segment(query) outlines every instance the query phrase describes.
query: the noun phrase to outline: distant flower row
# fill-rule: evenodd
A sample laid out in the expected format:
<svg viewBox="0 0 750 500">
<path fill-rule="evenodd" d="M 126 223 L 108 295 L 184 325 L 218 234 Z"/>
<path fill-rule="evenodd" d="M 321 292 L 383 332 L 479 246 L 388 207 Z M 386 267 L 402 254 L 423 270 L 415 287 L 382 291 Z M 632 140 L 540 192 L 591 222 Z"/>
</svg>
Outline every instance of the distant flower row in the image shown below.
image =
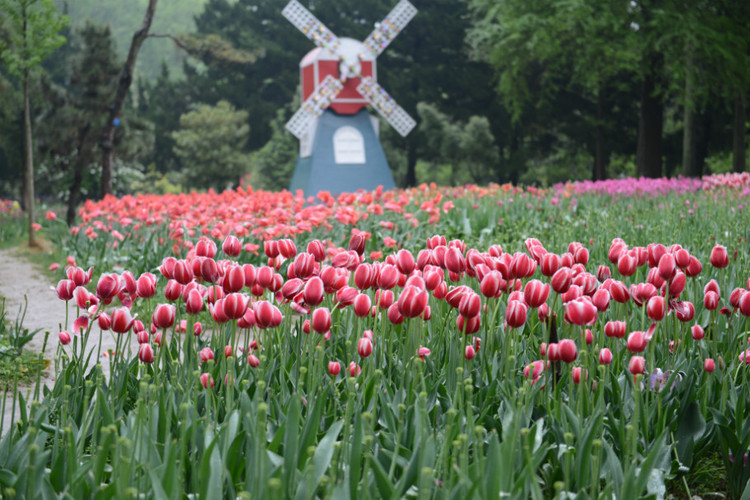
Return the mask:
<svg viewBox="0 0 750 500">
<path fill-rule="evenodd" d="M 575 195 L 590 194 L 620 196 L 659 196 L 671 193 L 680 194 L 704 190 L 723 188 L 750 187 L 750 172 L 737 173 L 715 174 L 704 176 L 700 179 L 683 177 L 671 178 L 631 178 L 613 179 L 598 181 L 572 181 L 556 184 L 552 190 L 557 195 Z"/>
</svg>

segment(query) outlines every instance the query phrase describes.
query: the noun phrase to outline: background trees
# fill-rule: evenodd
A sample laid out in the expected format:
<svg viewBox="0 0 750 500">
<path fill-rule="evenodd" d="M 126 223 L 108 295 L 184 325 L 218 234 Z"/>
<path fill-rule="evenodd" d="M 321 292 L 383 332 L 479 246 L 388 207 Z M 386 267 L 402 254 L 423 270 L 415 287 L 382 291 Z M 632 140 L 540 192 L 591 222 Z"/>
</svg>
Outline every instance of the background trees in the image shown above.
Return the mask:
<svg viewBox="0 0 750 500">
<path fill-rule="evenodd" d="M 381 136 L 397 184 L 405 186 L 427 181 L 446 183 L 505 181 L 548 184 L 571 178 L 603 178 L 621 175 L 698 175 L 712 171 L 746 169 L 747 91 L 750 81 L 750 3 L 731 0 L 643 0 L 629 2 L 598 0 L 412 0 L 420 12 L 379 59 L 378 80 L 421 125 L 403 139 L 382 123 Z M 181 16 L 172 16 L 167 5 L 153 16 L 153 33 L 166 36 L 145 39 L 131 74 L 134 83 L 124 94 L 113 173 L 114 191 L 141 188 L 172 190 L 237 184 L 241 176 L 258 188 L 286 188 L 297 156 L 297 141 L 282 127 L 299 104 L 299 60 L 314 46 L 280 15 L 286 0 L 193 0 L 182 3 Z M 63 32 L 70 42 L 45 61 L 37 85 L 31 85 L 30 119 L 38 130 L 39 167 L 45 173 L 40 194 L 75 204 L 80 197 L 101 196 L 96 177 L 101 175 L 101 147 L 86 127 L 102 129 L 118 80 L 113 68 L 121 67 L 126 47 L 149 2 L 140 0 L 139 9 L 126 9 L 112 0 L 60 0 L 59 7 L 73 15 L 73 27 Z M 7 64 L 0 68 L 0 196 L 19 195 L 24 85 Z M 363 39 L 394 5 L 396 0 L 349 0 L 318 2 L 302 2 L 337 35 Z M 196 140 L 199 128 L 180 120 L 195 115 L 219 120 L 202 141 Z M 0 40 L 12 41 L 8 19 L 0 25 Z M 86 23 L 83 14 L 109 25 L 108 33 L 94 22 Z M 211 172 L 231 172 L 231 177 L 217 177 Z"/>
</svg>

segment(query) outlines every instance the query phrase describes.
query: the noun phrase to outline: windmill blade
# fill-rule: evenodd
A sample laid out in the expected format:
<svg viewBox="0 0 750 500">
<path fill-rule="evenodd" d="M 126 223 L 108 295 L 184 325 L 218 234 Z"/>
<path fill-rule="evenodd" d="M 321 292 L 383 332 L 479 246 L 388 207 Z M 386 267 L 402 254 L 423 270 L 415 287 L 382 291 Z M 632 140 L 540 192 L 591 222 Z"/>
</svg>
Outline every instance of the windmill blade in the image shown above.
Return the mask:
<svg viewBox="0 0 750 500">
<path fill-rule="evenodd" d="M 398 133 L 404 137 L 413 129 L 416 124 L 415 120 L 404 111 L 383 88 L 370 77 L 362 77 L 360 85 L 357 87 L 357 91 L 373 106 Z"/>
<path fill-rule="evenodd" d="M 338 48 L 340 40 L 308 10 L 296 0 L 291 0 L 282 11 L 282 14 L 296 27 L 319 47 L 330 50 L 333 54 Z"/>
<path fill-rule="evenodd" d="M 417 9 L 407 0 L 401 0 L 387 16 L 383 20 L 367 38 L 363 43 L 372 53 L 375 58 L 383 52 L 400 31 L 404 28 L 417 13 Z"/>
<path fill-rule="evenodd" d="M 324 109 L 328 107 L 340 92 L 344 88 L 342 82 L 329 74 L 320 84 L 315 92 L 312 93 L 287 123 L 285 127 L 300 140 L 308 127 L 311 120 L 321 115 Z"/>
</svg>

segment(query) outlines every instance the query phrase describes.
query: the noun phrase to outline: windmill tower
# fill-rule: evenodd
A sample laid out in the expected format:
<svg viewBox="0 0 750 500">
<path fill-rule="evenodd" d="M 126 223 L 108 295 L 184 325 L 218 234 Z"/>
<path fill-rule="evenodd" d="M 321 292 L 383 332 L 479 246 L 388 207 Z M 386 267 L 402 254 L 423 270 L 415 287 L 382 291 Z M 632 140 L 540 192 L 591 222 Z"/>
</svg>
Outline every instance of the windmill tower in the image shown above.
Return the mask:
<svg viewBox="0 0 750 500">
<path fill-rule="evenodd" d="M 291 0 L 282 11 L 282 15 L 318 46 L 305 55 L 300 64 L 302 105 L 285 127 L 300 140 L 300 152 L 289 191 L 303 190 L 306 196 L 314 195 L 321 190 L 328 190 L 335 194 L 363 189 L 372 190 L 381 185 L 387 190 L 395 187 L 379 138 L 379 120 L 364 109 L 369 104 L 404 137 L 417 124 L 377 82 L 376 59 L 418 11 L 408 0 L 401 0 L 382 22 L 376 24 L 374 31 L 362 42 L 349 38 L 338 38 L 297 0 Z"/>
</svg>

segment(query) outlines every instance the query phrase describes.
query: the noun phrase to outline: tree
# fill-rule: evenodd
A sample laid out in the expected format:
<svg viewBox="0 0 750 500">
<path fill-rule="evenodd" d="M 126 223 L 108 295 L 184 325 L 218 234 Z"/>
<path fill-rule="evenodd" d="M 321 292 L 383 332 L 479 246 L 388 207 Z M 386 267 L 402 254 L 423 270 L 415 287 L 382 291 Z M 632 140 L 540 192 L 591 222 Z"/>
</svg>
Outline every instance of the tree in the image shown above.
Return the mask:
<svg viewBox="0 0 750 500">
<path fill-rule="evenodd" d="M 507 108 L 511 111 L 514 122 L 521 125 L 533 110 L 571 108 L 571 115 L 558 117 L 566 126 L 583 129 L 579 137 L 595 137 L 587 144 L 593 158 L 592 179 L 605 179 L 609 154 L 607 137 L 611 134 L 614 124 L 611 111 L 612 96 L 616 91 L 623 74 L 633 70 L 636 62 L 631 48 L 633 31 L 630 25 L 632 16 L 627 12 L 627 3 L 578 0 L 555 1 L 545 0 L 530 2 L 523 0 L 472 0 L 471 5 L 475 21 L 467 35 L 476 56 L 491 63 L 498 71 L 498 92 Z M 580 117 L 578 126 L 571 122 L 574 116 Z"/>
<path fill-rule="evenodd" d="M 25 157 L 24 206 L 28 215 L 29 245 L 36 247 L 37 243 L 32 225 L 34 221 L 34 175 L 33 152 L 29 89 L 34 70 L 38 68 L 45 57 L 66 42 L 64 38 L 57 33 L 69 23 L 67 17 L 58 14 L 51 0 L 0 0 L 0 10 L 6 13 L 10 31 L 7 42 L 0 41 L 0 57 L 8 67 L 10 72 L 21 79 L 24 97 L 24 129 Z"/>
<path fill-rule="evenodd" d="M 206 188 L 211 187 L 221 191 L 229 185 L 237 185 L 248 164 L 248 156 L 243 151 L 249 135 L 249 127 L 247 123 L 248 113 L 244 111 L 239 111 L 226 101 L 221 101 L 215 106 L 201 105 L 195 110 L 182 115 L 180 119 L 180 129 L 172 134 L 175 144 L 174 149 L 183 166 L 183 177 L 187 188 Z"/>
<path fill-rule="evenodd" d="M 113 101 L 109 109 L 108 118 L 103 129 L 100 145 L 102 152 L 102 165 L 101 188 L 102 196 L 112 192 L 112 166 L 114 154 L 115 138 L 115 133 L 120 121 L 120 115 L 131 84 L 133 79 L 133 74 L 139 50 L 142 44 L 147 37 L 154 17 L 157 0 L 149 0 L 145 15 L 141 27 L 133 35 L 127 57 L 119 78 Z"/>
</svg>

